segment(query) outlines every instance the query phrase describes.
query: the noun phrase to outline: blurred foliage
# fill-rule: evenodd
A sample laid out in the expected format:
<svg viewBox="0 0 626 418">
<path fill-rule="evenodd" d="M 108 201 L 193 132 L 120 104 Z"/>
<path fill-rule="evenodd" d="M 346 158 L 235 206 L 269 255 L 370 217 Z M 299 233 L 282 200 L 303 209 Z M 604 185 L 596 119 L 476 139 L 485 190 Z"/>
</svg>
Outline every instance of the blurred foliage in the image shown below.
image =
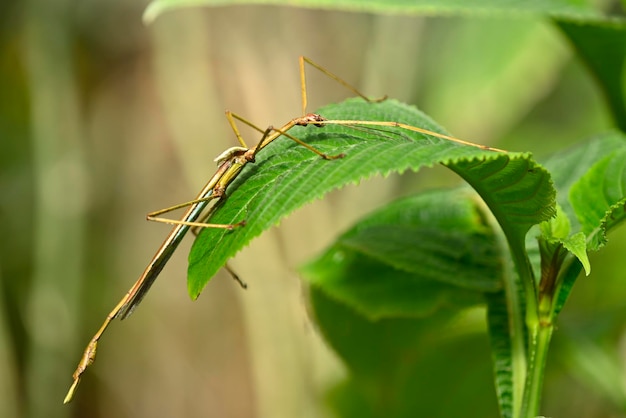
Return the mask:
<svg viewBox="0 0 626 418">
<path fill-rule="evenodd" d="M 250 417 L 333 416 L 320 401 L 324 396 L 341 412 L 374 413 L 368 395 L 380 381 L 359 386 L 308 326 L 300 288 L 291 271 L 359 217 L 395 197 L 459 181 L 438 169 L 373 181 L 345 190 L 296 213 L 277 230 L 258 239 L 233 264 L 251 286 L 244 296 L 226 279 L 213 281 L 198 302 L 190 305 L 184 284 L 185 260 L 179 255 L 132 319 L 112 328 L 73 405 L 60 405 L 83 344 L 143 267 L 167 230 L 141 221 L 146 212 L 189 199 L 213 171 L 212 158 L 235 141 L 221 113 L 228 107 L 264 126 L 285 121 L 300 113 L 296 56 L 307 55 L 372 95 L 386 94 L 417 105 L 458 137 L 513 150 L 531 151 L 540 159 L 611 127 L 623 127 L 619 102 L 609 97 L 623 85 L 618 70 L 606 77 L 592 65 L 607 58 L 623 64 L 619 29 L 594 29 L 615 37 L 611 48 L 572 46 L 576 28 L 560 21 L 559 28 L 537 17 L 500 17 L 487 13 L 472 17 L 386 16 L 272 6 L 244 6 L 179 10 L 159 16 L 150 27 L 140 23 L 146 2 L 108 1 L 32 1 L 0 4 L 0 233 L 3 238 L 0 248 L 0 416 L 135 416 L 215 416 Z M 490 416 L 497 414 L 483 314 L 472 309 L 459 317 L 442 313 L 441 326 L 413 319 L 371 323 L 357 317 L 359 329 L 340 328 L 351 313 L 325 317 L 315 310 L 319 323 L 330 323 L 341 341 L 365 337 L 380 372 L 388 369 L 391 387 L 410 381 L 411 392 L 395 394 L 422 406 L 430 416 Z M 578 280 L 558 324 L 548 362 L 543 411 L 547 416 L 606 417 L 625 416 L 624 392 L 617 382 L 623 380 L 625 304 L 622 295 L 626 236 L 617 229 L 603 251 L 591 254 L 592 276 Z M 423 329 L 436 343 L 409 342 L 423 348 L 406 363 L 381 343 L 402 327 Z M 346 97 L 334 84 L 312 74 L 309 83 L 314 107 Z M 583 10 L 582 18 L 601 22 L 604 14 L 580 2 L 554 2 Z M 325 314 L 346 309 L 313 289 L 311 297 L 329 307 Z M 622 13 L 619 3 L 599 2 L 616 15 Z M 450 398 L 437 399 L 444 387 Z M 343 358 L 342 347 L 331 347 Z"/>
</svg>

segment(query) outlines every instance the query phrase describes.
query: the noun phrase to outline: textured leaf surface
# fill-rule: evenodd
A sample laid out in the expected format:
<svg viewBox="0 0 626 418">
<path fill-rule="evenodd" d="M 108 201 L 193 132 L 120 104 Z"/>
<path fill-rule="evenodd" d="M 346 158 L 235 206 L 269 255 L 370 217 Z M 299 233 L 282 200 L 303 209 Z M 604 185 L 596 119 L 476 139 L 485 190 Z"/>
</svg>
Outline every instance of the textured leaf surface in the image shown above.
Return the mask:
<svg viewBox="0 0 626 418">
<path fill-rule="evenodd" d="M 332 297 L 359 311 L 361 315 L 373 320 L 384 317 L 421 317 L 429 315 L 443 307 L 458 308 L 484 302 L 481 292 L 492 292 L 501 288 L 500 266 L 501 258 L 497 253 L 492 234 L 484 224 L 475 201 L 467 190 L 432 191 L 431 192 L 393 202 L 359 222 L 320 257 L 300 270 L 305 279 Z"/>
<path fill-rule="evenodd" d="M 626 218 L 625 206 L 626 202 L 626 139 L 620 147 L 607 155 L 595 164 L 571 189 L 570 198 L 572 205 L 581 223 L 582 230 L 588 237 L 590 249 L 596 250 L 606 243 L 606 232 Z"/>
<path fill-rule="evenodd" d="M 253 238 L 266 229 L 278 223 L 288 213 L 334 189 L 378 174 L 387 175 L 391 172 L 413 171 L 438 163 L 446 165 L 462 176 L 478 191 L 507 233 L 517 240 L 524 235 L 530 226 L 549 218 L 554 211 L 552 198 L 554 193 L 547 173 L 526 154 L 492 152 L 400 128 L 358 129 L 347 126 L 330 125 L 320 128 L 315 127 L 295 128 L 290 133 L 328 154 L 346 153 L 346 158 L 329 161 L 325 160 L 283 137 L 259 153 L 256 164 L 249 164 L 227 191 L 228 198 L 212 217 L 210 222 L 223 224 L 234 223 L 246 218 L 247 226 L 231 231 L 205 229 L 194 243 L 189 260 L 189 294 L 195 298 L 207 282 L 226 261 Z M 430 119 L 416 109 L 391 100 L 374 105 L 356 99 L 322 109 L 318 112 L 329 119 L 385 121 L 401 122 L 435 131 L 442 131 Z"/>
</svg>

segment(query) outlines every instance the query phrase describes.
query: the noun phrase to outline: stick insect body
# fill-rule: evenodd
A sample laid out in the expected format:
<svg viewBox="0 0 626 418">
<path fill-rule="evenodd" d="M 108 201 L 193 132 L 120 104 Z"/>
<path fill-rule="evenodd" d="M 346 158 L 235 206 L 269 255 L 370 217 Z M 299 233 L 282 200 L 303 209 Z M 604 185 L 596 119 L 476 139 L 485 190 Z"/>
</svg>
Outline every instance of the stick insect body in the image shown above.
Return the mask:
<svg viewBox="0 0 626 418">
<path fill-rule="evenodd" d="M 142 300 L 184 237 L 191 227 L 207 227 L 231 229 L 245 225 L 245 220 L 234 224 L 211 224 L 196 222 L 212 199 L 222 199 L 228 186 L 238 175 L 246 164 L 255 161 L 257 153 L 274 140 L 281 136 L 286 136 L 325 159 L 343 158 L 343 154 L 331 156 L 322 153 L 311 146 L 288 134 L 288 130 L 295 126 L 305 126 L 312 124 L 321 127 L 320 123 L 324 118 L 316 114 L 310 114 L 291 120 L 280 128 L 268 127 L 257 145 L 251 149 L 247 148 L 234 123 L 234 118 L 247 122 L 237 115 L 227 112 L 227 116 L 242 146 L 229 148 L 216 158 L 218 169 L 193 201 L 187 202 L 162 210 L 148 214 L 148 220 L 174 224 L 175 225 L 157 251 L 140 277 L 108 315 L 100 328 L 90 341 L 86 348 L 73 376 L 74 381 L 67 394 L 64 403 L 71 401 L 81 377 L 86 369 L 95 359 L 98 341 L 113 319 L 118 318 L 123 319 L 129 316 Z M 157 217 L 160 214 L 188 206 L 188 208 L 180 220 L 176 221 Z"/>
</svg>

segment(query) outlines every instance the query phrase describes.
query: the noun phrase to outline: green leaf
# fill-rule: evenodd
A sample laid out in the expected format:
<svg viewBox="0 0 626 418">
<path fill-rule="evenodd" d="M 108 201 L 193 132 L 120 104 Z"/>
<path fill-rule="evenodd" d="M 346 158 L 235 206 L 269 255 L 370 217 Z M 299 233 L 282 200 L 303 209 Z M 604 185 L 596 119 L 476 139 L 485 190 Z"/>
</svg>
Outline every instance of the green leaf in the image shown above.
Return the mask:
<svg viewBox="0 0 626 418">
<path fill-rule="evenodd" d="M 557 215 L 549 220 L 540 224 L 540 228 L 542 236 L 552 239 L 558 240 L 562 240 L 567 238 L 571 230 L 571 225 L 569 220 L 567 216 L 559 205 L 557 205 Z"/>
<path fill-rule="evenodd" d="M 484 164 L 473 161 L 462 161 L 448 166 L 468 182 L 481 196 L 500 224 L 510 244 L 523 245 L 524 238 L 530 227 L 553 217 L 556 213 L 555 204 L 555 192 L 548 172 L 534 161 L 529 154 L 506 154 L 512 157 L 508 160 L 502 159 Z"/>
<path fill-rule="evenodd" d="M 549 169 L 558 192 L 557 199 L 558 204 L 566 215 L 571 226 L 571 233 L 584 232 L 587 237 L 589 250 L 598 250 L 606 240 L 606 233 L 624 219 L 623 207 L 626 196 L 626 165 L 624 156 L 626 152 L 626 137 L 623 133 L 613 132 L 595 137 L 570 149 L 555 155 L 545 162 L 545 166 Z"/>
<path fill-rule="evenodd" d="M 582 226 L 582 230 L 590 241 L 589 246 L 591 250 L 597 250 L 605 244 L 607 231 L 618 224 L 626 218 L 625 206 L 626 202 L 626 141 L 624 141 L 619 148 L 611 152 L 592 166 L 590 170 L 573 185 L 570 194 L 570 200 Z"/>
<path fill-rule="evenodd" d="M 563 210 L 567 216 L 573 232 L 578 232 L 582 230 L 577 214 L 571 202 L 571 190 L 575 183 L 579 181 L 591 168 L 595 164 L 601 159 L 623 147 L 625 139 L 622 134 L 616 133 L 608 133 L 591 139 L 554 155 L 542 164 L 550 171 L 554 185 L 557 191 L 557 203 Z"/>
<path fill-rule="evenodd" d="M 501 255 L 497 254 L 493 236 L 484 223 L 474 198 L 467 191 L 458 190 L 434 191 L 396 201 L 373 213 L 342 235 L 333 246 L 320 257 L 300 270 L 306 280 L 332 297 L 355 309 L 362 315 L 372 320 L 387 317 L 420 317 L 431 315 L 442 307 L 453 308 L 466 307 L 483 302 L 482 293 L 496 291 L 501 288 Z"/>
<path fill-rule="evenodd" d="M 557 25 L 569 39 L 579 55 L 594 76 L 606 98 L 617 126 L 622 130 L 626 130 L 626 105 L 624 101 L 624 96 L 626 89 L 624 82 L 626 50 L 626 28 L 622 25 L 616 25 L 609 23 L 584 24 L 562 21 L 557 21 Z"/>
<path fill-rule="evenodd" d="M 580 262 L 583 265 L 586 275 L 589 275 L 591 271 L 591 268 L 587 253 L 586 237 L 584 233 L 580 232 L 570 236 L 562 241 L 563 247 L 575 256 Z"/>
<path fill-rule="evenodd" d="M 333 299 L 314 286 L 311 290 L 312 310 L 319 328 L 327 342 L 346 364 L 348 371 L 346 379 L 330 393 L 330 402 L 340 417 L 348 418 L 407 418 L 419 416 L 436 417 L 450 417 L 467 415 L 467 405 L 472 405 L 472 416 L 497 416 L 496 404 L 493 393 L 487 341 L 482 327 L 476 327 L 473 323 L 476 317 L 464 318 L 455 310 L 442 309 L 426 319 L 406 318 L 391 318 L 372 321 Z M 441 392 L 456 401 L 441 403 Z"/>
<path fill-rule="evenodd" d="M 343 10 L 363 12 L 410 15 L 422 14 L 435 15 L 446 15 L 459 14 L 465 16 L 469 14 L 492 16 L 498 14 L 505 16 L 550 16 L 575 21 L 601 21 L 606 19 L 601 12 L 593 8 L 591 2 L 583 2 L 575 0 L 510 1 L 498 0 L 477 0 L 470 2 L 466 2 L 455 0 L 416 0 L 408 2 L 403 0 L 254 0 L 154 0 L 148 5 L 143 18 L 145 22 L 151 22 L 164 12 L 182 7 L 205 6 L 223 6 L 241 4 L 288 5 L 317 9 Z"/>
<path fill-rule="evenodd" d="M 253 238 L 280 221 L 285 215 L 331 190 L 378 174 L 387 175 L 391 172 L 403 172 L 409 169 L 416 170 L 438 163 L 446 165 L 462 176 L 476 189 L 492 211 L 508 235 L 514 240 L 521 240 L 530 226 L 549 218 L 553 212 L 553 191 L 547 173 L 526 154 L 493 152 L 400 128 L 358 129 L 348 126 L 329 125 L 322 128 L 311 126 L 294 128 L 290 133 L 328 154 L 345 153 L 345 158 L 329 161 L 323 160 L 303 147 L 283 138 L 271 144 L 258 155 L 256 164 L 249 164 L 227 190 L 228 197 L 211 218 L 211 223 L 230 224 L 246 219 L 248 225 L 234 230 L 205 229 L 194 243 L 189 258 L 189 293 L 195 299 L 207 282 L 224 263 Z M 355 99 L 321 109 L 320 113 L 329 119 L 340 119 L 401 122 L 433 131 L 442 132 L 430 119 L 416 109 L 391 100 L 374 105 Z"/>
<path fill-rule="evenodd" d="M 567 218 L 571 228 L 570 235 L 561 241 L 564 247 L 577 257 L 579 262 L 565 265 L 553 313 L 558 314 L 562 308 L 582 267 L 589 273 L 590 267 L 586 252 L 600 249 L 606 241 L 606 234 L 626 218 L 626 137 L 621 133 L 614 132 L 598 136 L 550 158 L 544 165 L 551 171 L 555 185 L 558 191 L 557 200 Z"/>
<path fill-rule="evenodd" d="M 570 235 L 571 227 L 568 217 L 558 205 L 557 208 L 557 216 L 545 222 L 540 225 L 541 235 L 539 238 L 545 245 L 540 245 L 541 251 L 541 260 L 554 260 L 555 252 L 560 251 L 560 247 L 564 248 L 574 255 L 581 262 L 585 269 L 587 276 L 590 272 L 591 268 L 587 253 L 586 237 L 584 233 L 580 232 Z"/>
<path fill-rule="evenodd" d="M 479 291 L 494 291 L 501 288 L 497 273 L 500 260 L 494 252 L 494 246 L 492 237 L 477 233 L 472 234 L 460 231 L 439 229 L 426 224 L 421 225 L 383 224 L 363 230 L 353 236 L 342 238 L 342 245 L 367 255 L 396 269 L 416 274 L 421 274 L 431 279 Z"/>
<path fill-rule="evenodd" d="M 483 303 L 481 293 L 426 279 L 419 275 L 397 270 L 356 252 L 343 249 L 331 248 L 326 254 L 301 271 L 306 280 L 335 299 L 355 309 L 361 315 L 371 320 L 402 317 L 426 317 L 443 308 L 464 307 Z M 322 265 L 329 262 L 327 266 Z"/>
</svg>

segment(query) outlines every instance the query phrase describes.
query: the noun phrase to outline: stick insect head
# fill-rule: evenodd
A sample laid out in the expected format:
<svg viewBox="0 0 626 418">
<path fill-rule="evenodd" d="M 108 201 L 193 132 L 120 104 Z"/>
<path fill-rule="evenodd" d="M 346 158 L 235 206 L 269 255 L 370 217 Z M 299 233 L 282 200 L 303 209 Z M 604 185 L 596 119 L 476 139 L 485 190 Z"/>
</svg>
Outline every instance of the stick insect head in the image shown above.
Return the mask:
<svg viewBox="0 0 626 418">
<path fill-rule="evenodd" d="M 236 146 L 235 147 L 231 147 L 226 150 L 219 155 L 214 159 L 218 166 L 222 165 L 225 161 L 231 160 L 236 154 L 244 153 L 248 151 L 248 149 L 244 147 Z"/>
</svg>

